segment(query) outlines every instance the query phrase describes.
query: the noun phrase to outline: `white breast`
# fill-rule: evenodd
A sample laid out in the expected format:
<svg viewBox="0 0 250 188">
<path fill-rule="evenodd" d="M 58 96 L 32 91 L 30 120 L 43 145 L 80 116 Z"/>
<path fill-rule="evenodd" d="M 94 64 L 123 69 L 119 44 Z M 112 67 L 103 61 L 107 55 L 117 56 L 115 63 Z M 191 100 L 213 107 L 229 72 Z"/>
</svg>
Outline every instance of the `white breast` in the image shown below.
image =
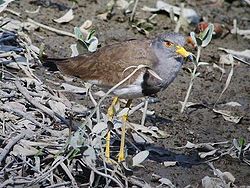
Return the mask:
<svg viewBox="0 0 250 188">
<path fill-rule="evenodd" d="M 124 87 L 115 89 L 113 92 L 114 95 L 120 97 L 118 98 L 123 98 L 130 99 L 142 97 L 144 96 L 142 92 L 142 88 L 141 85 L 143 81 L 143 77 L 144 73 L 142 72 L 135 81 L 131 84 Z"/>
</svg>

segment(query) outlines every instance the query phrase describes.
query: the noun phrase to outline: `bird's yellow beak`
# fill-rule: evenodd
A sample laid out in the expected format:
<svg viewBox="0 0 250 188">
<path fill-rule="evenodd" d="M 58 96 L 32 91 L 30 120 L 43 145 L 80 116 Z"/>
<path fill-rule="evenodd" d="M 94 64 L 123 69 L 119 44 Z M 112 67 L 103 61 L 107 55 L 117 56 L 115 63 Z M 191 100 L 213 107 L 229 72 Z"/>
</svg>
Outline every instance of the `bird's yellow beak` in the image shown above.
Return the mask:
<svg viewBox="0 0 250 188">
<path fill-rule="evenodd" d="M 180 46 L 177 45 L 176 48 L 176 53 L 177 53 L 184 57 L 185 58 L 189 57 L 191 54 L 190 52 L 186 51 L 184 47 Z"/>
</svg>

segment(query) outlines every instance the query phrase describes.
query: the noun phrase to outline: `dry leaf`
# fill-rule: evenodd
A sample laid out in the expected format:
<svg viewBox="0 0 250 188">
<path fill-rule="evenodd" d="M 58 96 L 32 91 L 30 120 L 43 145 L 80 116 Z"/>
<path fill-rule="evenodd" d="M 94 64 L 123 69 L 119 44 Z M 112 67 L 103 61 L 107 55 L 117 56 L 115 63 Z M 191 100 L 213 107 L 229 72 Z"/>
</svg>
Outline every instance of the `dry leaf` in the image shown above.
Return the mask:
<svg viewBox="0 0 250 188">
<path fill-rule="evenodd" d="M 156 6 L 156 8 L 151 8 L 144 6 L 141 10 L 153 12 L 164 11 L 168 12 L 170 14 L 172 10 L 174 14 L 179 15 L 180 15 L 181 11 L 181 8 L 176 6 L 171 5 L 162 1 L 157 1 Z M 183 17 L 186 18 L 189 23 L 193 23 L 195 24 L 199 23 L 200 19 L 200 18 L 194 9 L 186 8 L 184 8 L 183 13 Z"/>
<path fill-rule="evenodd" d="M 73 12 L 73 11 L 74 10 L 70 9 L 69 10 L 66 14 L 61 17 L 57 19 L 54 19 L 52 20 L 58 23 L 67 23 L 71 21 L 71 19 L 72 21 L 74 17 Z"/>
<path fill-rule="evenodd" d="M 74 86 L 66 83 L 62 83 L 61 86 L 62 87 L 64 88 L 64 91 L 75 93 L 83 94 L 87 92 L 87 89 L 86 88 Z"/>
<path fill-rule="evenodd" d="M 177 163 L 177 161 L 164 161 L 164 163 L 163 163 L 165 167 L 175 166 Z"/>
<path fill-rule="evenodd" d="M 205 188 L 216 188 L 223 187 L 228 188 L 230 187 L 225 187 L 225 185 L 223 181 L 221 179 L 217 178 L 212 178 L 208 176 L 205 176 L 202 180 L 202 187 Z"/>
<path fill-rule="evenodd" d="M 240 103 L 236 102 L 229 102 L 224 105 L 235 107 L 239 106 L 238 107 L 242 106 Z"/>
<path fill-rule="evenodd" d="M 35 148 L 27 145 L 24 145 L 16 144 L 13 148 L 12 152 L 10 153 L 16 156 L 20 155 L 23 156 L 33 156 L 37 154 L 40 151 Z"/>
<path fill-rule="evenodd" d="M 174 188 L 177 186 L 174 186 L 170 180 L 166 178 L 163 178 L 159 179 L 159 182 L 161 182 L 161 185 L 156 187 L 163 187 L 163 185 L 165 185 L 169 187 L 170 188 Z"/>
<path fill-rule="evenodd" d="M 217 113 L 221 114 L 226 121 L 229 121 L 237 124 L 237 123 L 241 122 L 239 121 L 244 117 L 242 116 L 231 115 L 232 113 L 232 112 L 225 110 L 219 110 L 213 109 L 214 112 Z"/>
<path fill-rule="evenodd" d="M 132 162 L 132 166 L 137 166 L 143 162 L 148 156 L 149 155 L 149 151 L 145 150 L 146 151 L 142 151 L 136 154 L 132 159 L 133 163 Z"/>
<path fill-rule="evenodd" d="M 136 133 L 131 133 L 133 138 L 136 143 L 144 143 L 151 144 L 155 142 L 149 137 L 142 133 L 138 132 Z"/>
<path fill-rule="evenodd" d="M 57 113 L 58 114 L 64 118 L 65 118 L 65 115 L 66 107 L 62 102 L 52 101 L 54 100 L 49 100 L 48 103 L 53 112 Z"/>
<path fill-rule="evenodd" d="M 104 12 L 106 13 L 98 14 L 97 17 L 98 18 L 104 21 L 108 21 L 108 18 L 110 14 L 109 12 Z"/>
<path fill-rule="evenodd" d="M 71 52 L 72 50 L 71 57 L 73 57 L 80 55 L 79 54 L 77 47 L 77 44 L 71 44 L 70 46 Z"/>
<path fill-rule="evenodd" d="M 118 9 L 125 10 L 127 10 L 129 6 L 129 2 L 128 2 L 125 0 L 117 0 L 116 3 L 116 7 L 117 5 Z"/>
<path fill-rule="evenodd" d="M 208 156 L 213 156 L 217 151 L 217 149 L 214 149 L 214 150 L 207 152 L 200 152 L 198 153 L 201 159 L 203 159 L 207 157 Z"/>
<path fill-rule="evenodd" d="M 80 27 L 80 31 L 83 32 L 91 28 L 92 24 L 92 21 L 90 20 L 86 20 Z"/>
<path fill-rule="evenodd" d="M 0 14 L 8 5 L 8 4 L 12 2 L 13 1 L 15 0 L 6 0 L 3 2 L 1 2 L 0 7 Z"/>
</svg>

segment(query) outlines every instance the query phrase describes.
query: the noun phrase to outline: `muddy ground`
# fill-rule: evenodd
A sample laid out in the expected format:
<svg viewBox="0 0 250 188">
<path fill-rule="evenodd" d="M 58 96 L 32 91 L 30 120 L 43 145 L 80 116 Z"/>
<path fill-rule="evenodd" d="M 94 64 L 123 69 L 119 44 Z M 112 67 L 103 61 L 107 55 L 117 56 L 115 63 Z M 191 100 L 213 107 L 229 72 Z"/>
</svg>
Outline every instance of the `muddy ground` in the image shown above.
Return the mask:
<svg viewBox="0 0 250 188">
<path fill-rule="evenodd" d="M 226 73 L 220 81 L 221 72 L 211 66 L 218 61 L 220 52 L 217 47 L 222 47 L 237 50 L 244 50 L 249 48 L 249 41 L 240 36 L 229 34 L 223 38 L 214 39 L 208 47 L 202 50 L 201 61 L 209 62 L 210 66 L 200 68 L 201 75 L 196 80 L 189 101 L 205 104 L 207 107 L 193 108 L 187 109 L 184 114 L 179 113 L 181 106 L 179 101 L 183 101 L 189 84 L 190 76 L 185 68 L 181 71 L 175 81 L 163 92 L 158 95 L 160 102 L 150 105 L 149 108 L 155 111 L 155 116 L 147 118 L 146 125 L 155 125 L 170 134 L 171 136 L 165 139 L 156 140 L 155 146 L 167 149 L 183 146 L 189 141 L 193 143 L 199 143 L 229 141 L 230 143 L 235 138 L 244 137 L 249 143 L 250 137 L 249 129 L 250 123 L 250 76 L 249 78 L 250 66 L 243 64 L 236 64 L 230 85 L 227 90 L 220 99 L 219 104 L 223 104 L 234 101 L 239 103 L 243 106 L 237 109 L 237 113 L 243 116 L 242 120 L 237 124 L 224 120 L 222 116 L 213 112 L 212 107 L 218 98 L 225 85 L 226 80 L 231 66 L 226 66 Z M 147 37 L 131 27 L 129 20 L 129 16 L 125 16 L 120 10 L 116 9 L 110 20 L 104 21 L 97 18 L 98 14 L 105 12 L 107 0 L 98 1 L 92 0 L 81 0 L 74 8 L 75 18 L 70 22 L 66 24 L 61 24 L 55 23 L 52 19 L 62 16 L 73 3 L 66 0 L 44 0 L 38 1 L 32 0 L 22 0 L 11 3 L 9 8 L 22 13 L 22 17 L 19 18 L 10 14 L 10 17 L 24 21 L 29 17 L 38 22 L 67 31 L 72 32 L 75 26 L 79 26 L 88 19 L 93 21 L 93 25 L 102 46 L 132 38 L 138 38 L 142 39 Z M 139 168 L 133 172 L 134 174 L 141 177 L 154 186 L 159 185 L 151 181 L 152 174 L 156 174 L 169 179 L 178 187 L 184 187 L 190 184 L 195 187 L 199 185 L 203 177 L 208 176 L 213 176 L 213 172 L 206 164 L 186 165 L 181 165 L 170 167 L 166 167 L 152 158 L 143 163 L 146 168 Z M 233 23 L 233 19 L 237 19 L 238 25 L 242 29 L 249 29 L 250 13 L 250 7 L 241 1 L 226 1 L 221 4 L 214 1 L 190 1 L 186 2 L 186 6 L 195 9 L 201 17 L 205 18 L 210 22 L 217 22 L 223 24 L 231 30 Z M 30 34 L 33 43 L 39 47 L 41 43 L 45 43 L 45 52 L 51 57 L 66 57 L 71 55 L 70 45 L 75 43 L 75 39 L 66 36 L 62 36 L 46 30 L 41 29 Z M 250 169 L 248 165 L 238 160 L 225 156 L 215 161 L 214 166 L 222 171 L 230 171 L 236 178 L 235 184 L 238 186 L 243 185 L 250 185 Z M 155 17 L 156 24 L 148 37 L 152 37 L 157 34 L 174 30 L 175 25 L 166 14 L 162 13 Z M 53 88 L 58 87 L 45 80 L 60 81 L 57 74 L 53 74 L 42 67 L 37 67 L 35 73 L 42 80 Z M 140 9 L 145 5 L 151 7 L 155 6 L 156 0 L 140 0 L 135 17 L 136 20 L 149 17 L 151 13 L 145 12 Z M 70 95 L 71 100 L 73 97 L 78 103 L 89 104 L 82 96 Z M 197 158 L 195 151 L 178 150 L 177 153 L 182 154 L 186 154 L 191 157 Z M 25 10 L 35 10 L 38 5 L 42 6 L 38 14 L 31 14 L 25 13 Z M 181 30 L 180 32 L 186 35 L 196 27 L 194 25 L 190 25 L 185 31 Z M 130 117 L 131 121 L 139 122 L 140 118 L 136 117 Z M 178 6 L 181 1 L 169 1 L 168 2 Z M 185 65 L 185 67 L 190 67 L 190 65 Z"/>
</svg>

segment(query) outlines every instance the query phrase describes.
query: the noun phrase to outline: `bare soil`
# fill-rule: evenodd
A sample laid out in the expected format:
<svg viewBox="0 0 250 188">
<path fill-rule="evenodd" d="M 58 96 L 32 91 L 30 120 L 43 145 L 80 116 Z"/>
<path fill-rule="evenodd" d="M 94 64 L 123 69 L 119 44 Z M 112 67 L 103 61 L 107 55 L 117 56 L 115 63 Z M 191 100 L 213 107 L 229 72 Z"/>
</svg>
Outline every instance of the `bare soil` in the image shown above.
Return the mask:
<svg viewBox="0 0 250 188">
<path fill-rule="evenodd" d="M 243 106 L 237 108 L 237 113 L 243 116 L 242 120 L 237 124 L 224 120 L 222 116 L 213 112 L 212 108 L 223 89 L 231 67 L 225 67 L 227 72 L 220 81 L 221 74 L 219 70 L 212 67 L 212 64 L 218 62 L 220 52 L 217 47 L 222 47 L 237 50 L 244 50 L 250 47 L 250 41 L 239 36 L 229 34 L 223 38 L 214 39 L 208 47 L 202 50 L 201 61 L 209 62 L 210 66 L 200 68 L 201 75 L 195 81 L 194 85 L 189 101 L 205 104 L 208 107 L 191 108 L 186 110 L 184 114 L 179 113 L 181 106 L 179 101 L 183 101 L 189 84 L 190 74 L 186 71 L 185 67 L 192 67 L 187 64 L 179 74 L 175 81 L 163 92 L 158 95 L 160 102 L 150 105 L 149 108 L 155 111 L 156 115 L 147 118 L 146 125 L 154 125 L 167 132 L 171 135 L 169 138 L 156 140 L 155 146 L 165 149 L 169 149 L 177 147 L 183 146 L 189 141 L 193 143 L 220 142 L 223 141 L 231 141 L 235 138 L 244 137 L 249 143 L 250 137 L 249 129 L 250 123 L 250 66 L 239 64 L 235 65 L 234 73 L 230 85 L 218 103 L 223 104 L 233 101 L 239 103 Z M 74 8 L 75 19 L 67 24 L 61 24 L 55 23 L 52 19 L 62 16 L 73 3 L 66 0 L 22 0 L 11 3 L 9 7 L 14 10 L 23 13 L 21 18 L 11 15 L 13 18 L 25 21 L 28 17 L 33 19 L 38 22 L 67 31 L 72 32 L 75 26 L 79 26 L 88 19 L 92 21 L 101 45 L 102 46 L 132 38 L 145 38 L 146 36 L 140 33 L 129 24 L 129 16 L 125 16 L 120 10 L 115 9 L 115 14 L 107 21 L 103 21 L 97 18 L 98 14 L 105 12 L 107 0 L 98 1 L 92 0 L 81 0 Z M 134 171 L 134 174 L 144 179 L 152 185 L 160 185 L 151 181 L 152 174 L 156 174 L 169 179 L 178 187 L 184 187 L 190 184 L 195 187 L 201 184 L 201 179 L 207 175 L 213 177 L 213 172 L 207 165 L 202 163 L 187 165 L 179 165 L 172 167 L 165 167 L 160 160 L 156 160 L 152 157 L 144 163 L 145 168 L 139 168 Z M 241 1 L 226 1 L 221 5 L 212 2 L 215 1 L 188 1 L 185 6 L 195 9 L 200 16 L 213 23 L 217 22 L 223 24 L 228 28 L 232 29 L 233 19 L 237 19 L 238 25 L 241 29 L 249 29 L 250 13 L 250 8 Z M 71 55 L 70 45 L 75 43 L 75 39 L 65 36 L 61 36 L 43 29 L 30 33 L 33 43 L 39 47 L 41 43 L 45 43 L 45 52 L 51 57 L 67 57 Z M 236 177 L 236 186 L 246 185 L 250 185 L 250 168 L 244 163 L 230 157 L 222 157 L 214 162 L 214 166 L 222 171 L 229 171 Z M 174 30 L 175 25 L 166 14 L 162 13 L 156 16 L 155 20 L 157 24 L 150 33 L 149 38 L 157 34 Z M 53 88 L 58 87 L 45 80 L 60 81 L 58 75 L 47 71 L 45 67 L 37 67 L 35 74 Z M 145 5 L 151 7 L 155 7 L 156 1 L 148 0 L 140 0 L 135 17 L 136 20 L 149 17 L 151 13 L 145 12 L 140 9 Z M 193 151 L 177 150 L 178 155 L 186 155 L 191 161 L 192 157 L 197 158 L 197 153 Z M 91 105 L 87 100 L 82 100 L 83 96 L 69 95 L 68 97 L 75 100 L 80 103 Z M 25 13 L 25 10 L 35 10 L 38 5 L 42 6 L 38 14 L 31 14 Z M 196 27 L 190 24 L 186 31 L 181 30 L 180 32 L 186 35 Z M 169 0 L 168 2 L 178 6 L 181 1 L 177 0 Z M 130 117 L 132 122 L 140 122 L 140 116 L 135 117 Z"/>
</svg>

